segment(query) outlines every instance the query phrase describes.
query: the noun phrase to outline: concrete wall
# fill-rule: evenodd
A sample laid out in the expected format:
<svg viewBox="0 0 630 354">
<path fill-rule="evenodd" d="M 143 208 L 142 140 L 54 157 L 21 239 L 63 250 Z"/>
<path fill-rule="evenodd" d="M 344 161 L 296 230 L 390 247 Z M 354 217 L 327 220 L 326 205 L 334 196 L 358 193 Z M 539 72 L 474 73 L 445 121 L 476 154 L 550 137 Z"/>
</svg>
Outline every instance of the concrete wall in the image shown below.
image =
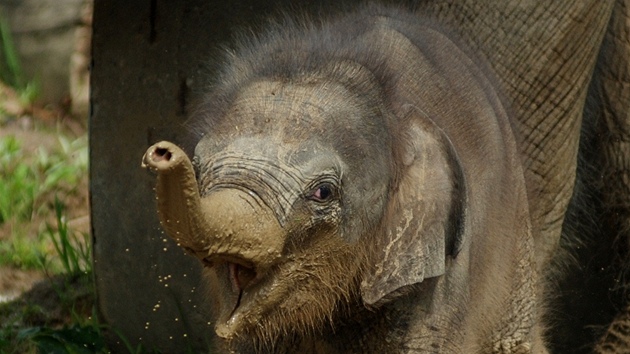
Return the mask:
<svg viewBox="0 0 630 354">
<path fill-rule="evenodd" d="M 129 342 L 170 353 L 186 351 L 189 347 L 198 350 L 208 348 L 214 333 L 212 323 L 208 323 L 208 306 L 202 289 L 199 263 L 182 252 L 159 228 L 153 193 L 155 178 L 140 167 L 141 157 L 150 144 L 165 139 L 183 144 L 183 123 L 190 94 L 203 84 L 200 73 L 217 45 L 227 43 L 235 29 L 263 22 L 267 15 L 293 1 L 220 1 L 196 0 L 174 1 L 136 1 L 109 0 L 96 2 L 94 7 L 91 94 L 90 143 L 91 197 L 96 283 L 100 310 L 105 320 L 124 335 Z M 315 10 L 336 1 L 330 0 L 303 4 Z M 122 342 L 114 336 L 113 343 Z"/>
<path fill-rule="evenodd" d="M 87 83 L 83 83 L 88 74 L 85 55 L 89 46 L 89 29 L 91 18 L 91 0 L 0 0 L 0 15 L 8 21 L 13 40 L 26 81 L 35 83 L 39 85 L 38 101 L 43 104 L 57 104 L 70 98 L 75 101 L 73 107 L 76 114 L 82 116 L 87 114 Z"/>
</svg>

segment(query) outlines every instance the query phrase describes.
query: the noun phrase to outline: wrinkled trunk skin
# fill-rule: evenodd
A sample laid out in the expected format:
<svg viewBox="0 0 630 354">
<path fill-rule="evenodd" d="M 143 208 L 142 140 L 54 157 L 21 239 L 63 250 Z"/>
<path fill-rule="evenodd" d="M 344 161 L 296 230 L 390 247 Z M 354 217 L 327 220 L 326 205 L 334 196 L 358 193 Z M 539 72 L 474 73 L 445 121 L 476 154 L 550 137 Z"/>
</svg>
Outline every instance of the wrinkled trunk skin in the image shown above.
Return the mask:
<svg viewBox="0 0 630 354">
<path fill-rule="evenodd" d="M 243 266 L 260 270 L 268 269 L 280 255 L 283 246 L 282 229 L 271 212 L 250 201 L 251 197 L 242 191 L 227 188 L 214 191 L 204 198 L 200 197 L 192 163 L 184 152 L 174 144 L 167 142 L 160 142 L 150 147 L 143 158 L 143 166 L 157 173 L 158 177 L 156 191 L 160 221 L 167 234 L 188 251 L 210 265 L 218 260 L 237 263 Z"/>
<path fill-rule="evenodd" d="M 142 167 L 152 170 L 158 174 L 158 181 L 156 187 L 156 196 L 161 226 L 165 229 L 169 236 L 173 237 L 183 247 L 189 249 L 203 249 L 207 245 L 204 238 L 195 238 L 196 235 L 205 235 L 209 228 L 203 217 L 197 184 L 194 174 L 192 163 L 183 151 L 173 144 L 166 142 L 160 142 L 150 147 L 143 157 Z"/>
</svg>

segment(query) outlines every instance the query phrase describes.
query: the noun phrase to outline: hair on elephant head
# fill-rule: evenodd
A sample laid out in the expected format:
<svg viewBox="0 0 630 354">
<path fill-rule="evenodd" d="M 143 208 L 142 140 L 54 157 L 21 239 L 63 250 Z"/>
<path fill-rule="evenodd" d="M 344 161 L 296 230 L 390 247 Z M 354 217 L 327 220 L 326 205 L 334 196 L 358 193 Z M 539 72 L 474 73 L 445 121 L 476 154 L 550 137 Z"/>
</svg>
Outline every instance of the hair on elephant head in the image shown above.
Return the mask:
<svg viewBox="0 0 630 354">
<path fill-rule="evenodd" d="M 402 348 L 449 352 L 541 352 L 531 268 L 531 238 L 525 186 L 510 124 L 491 84 L 473 62 L 444 32 L 411 13 L 372 6 L 320 24 L 281 27 L 229 54 L 223 72 L 212 89 L 202 95 L 189 121 L 200 134 L 192 161 L 173 143 L 161 142 L 148 149 L 142 164 L 158 172 L 158 210 L 162 226 L 181 246 L 204 263 L 218 307 L 215 330 L 230 351 L 315 350 L 323 352 L 398 352 Z"/>
</svg>

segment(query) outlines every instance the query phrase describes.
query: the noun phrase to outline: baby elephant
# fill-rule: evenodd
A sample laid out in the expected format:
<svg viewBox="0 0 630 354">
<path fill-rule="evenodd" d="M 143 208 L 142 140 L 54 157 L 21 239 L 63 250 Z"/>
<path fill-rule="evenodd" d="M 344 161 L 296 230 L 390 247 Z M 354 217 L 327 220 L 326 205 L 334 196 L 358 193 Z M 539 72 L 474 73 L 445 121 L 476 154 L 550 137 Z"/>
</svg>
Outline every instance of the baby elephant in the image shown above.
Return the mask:
<svg viewBox="0 0 630 354">
<path fill-rule="evenodd" d="M 523 173 L 508 115 L 488 78 L 462 49 L 440 29 L 413 15 L 397 10 L 372 6 L 321 24 L 286 25 L 228 55 L 218 83 L 200 99 L 189 122 L 200 135 L 192 161 L 174 143 L 160 142 L 148 149 L 142 165 L 157 172 L 157 201 L 161 224 L 171 238 L 204 264 L 216 306 L 215 330 L 223 351 L 241 353 L 426 353 L 546 353 L 541 340 L 529 210 Z"/>
</svg>

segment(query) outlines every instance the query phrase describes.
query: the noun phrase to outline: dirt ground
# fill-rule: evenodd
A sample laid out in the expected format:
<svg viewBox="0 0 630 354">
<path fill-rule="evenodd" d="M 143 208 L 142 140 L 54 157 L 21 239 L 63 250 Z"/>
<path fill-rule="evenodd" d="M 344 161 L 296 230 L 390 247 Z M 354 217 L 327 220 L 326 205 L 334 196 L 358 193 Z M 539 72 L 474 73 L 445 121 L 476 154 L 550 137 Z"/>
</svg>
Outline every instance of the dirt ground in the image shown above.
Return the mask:
<svg viewBox="0 0 630 354">
<path fill-rule="evenodd" d="M 31 117 L 24 117 L 0 126 L 0 137 L 13 135 L 20 141 L 25 153 L 32 152 L 41 147 L 48 149 L 53 149 L 59 144 L 57 135 L 60 131 L 71 138 L 80 136 L 85 133 L 85 129 L 77 122 L 69 119 L 65 120 L 53 120 L 42 122 L 40 118 L 35 124 Z M 48 276 L 41 270 L 24 270 L 12 267 L 0 266 L 0 302 L 5 302 L 14 299 L 33 287 L 34 285 Z M 84 178 L 77 187 L 76 193 L 63 198 L 67 207 L 66 212 L 69 229 L 89 234 L 90 228 L 88 197 L 87 178 Z M 28 228 L 28 237 L 36 237 L 37 232 L 45 221 L 53 222 L 55 220 L 46 220 L 41 217 L 34 217 Z M 12 233 L 12 226 L 9 222 L 0 227 L 0 242 L 6 242 Z M 41 203 L 51 203 L 55 196 L 45 196 L 46 201 L 37 201 Z M 55 213 L 50 213 L 52 217 Z"/>
</svg>

